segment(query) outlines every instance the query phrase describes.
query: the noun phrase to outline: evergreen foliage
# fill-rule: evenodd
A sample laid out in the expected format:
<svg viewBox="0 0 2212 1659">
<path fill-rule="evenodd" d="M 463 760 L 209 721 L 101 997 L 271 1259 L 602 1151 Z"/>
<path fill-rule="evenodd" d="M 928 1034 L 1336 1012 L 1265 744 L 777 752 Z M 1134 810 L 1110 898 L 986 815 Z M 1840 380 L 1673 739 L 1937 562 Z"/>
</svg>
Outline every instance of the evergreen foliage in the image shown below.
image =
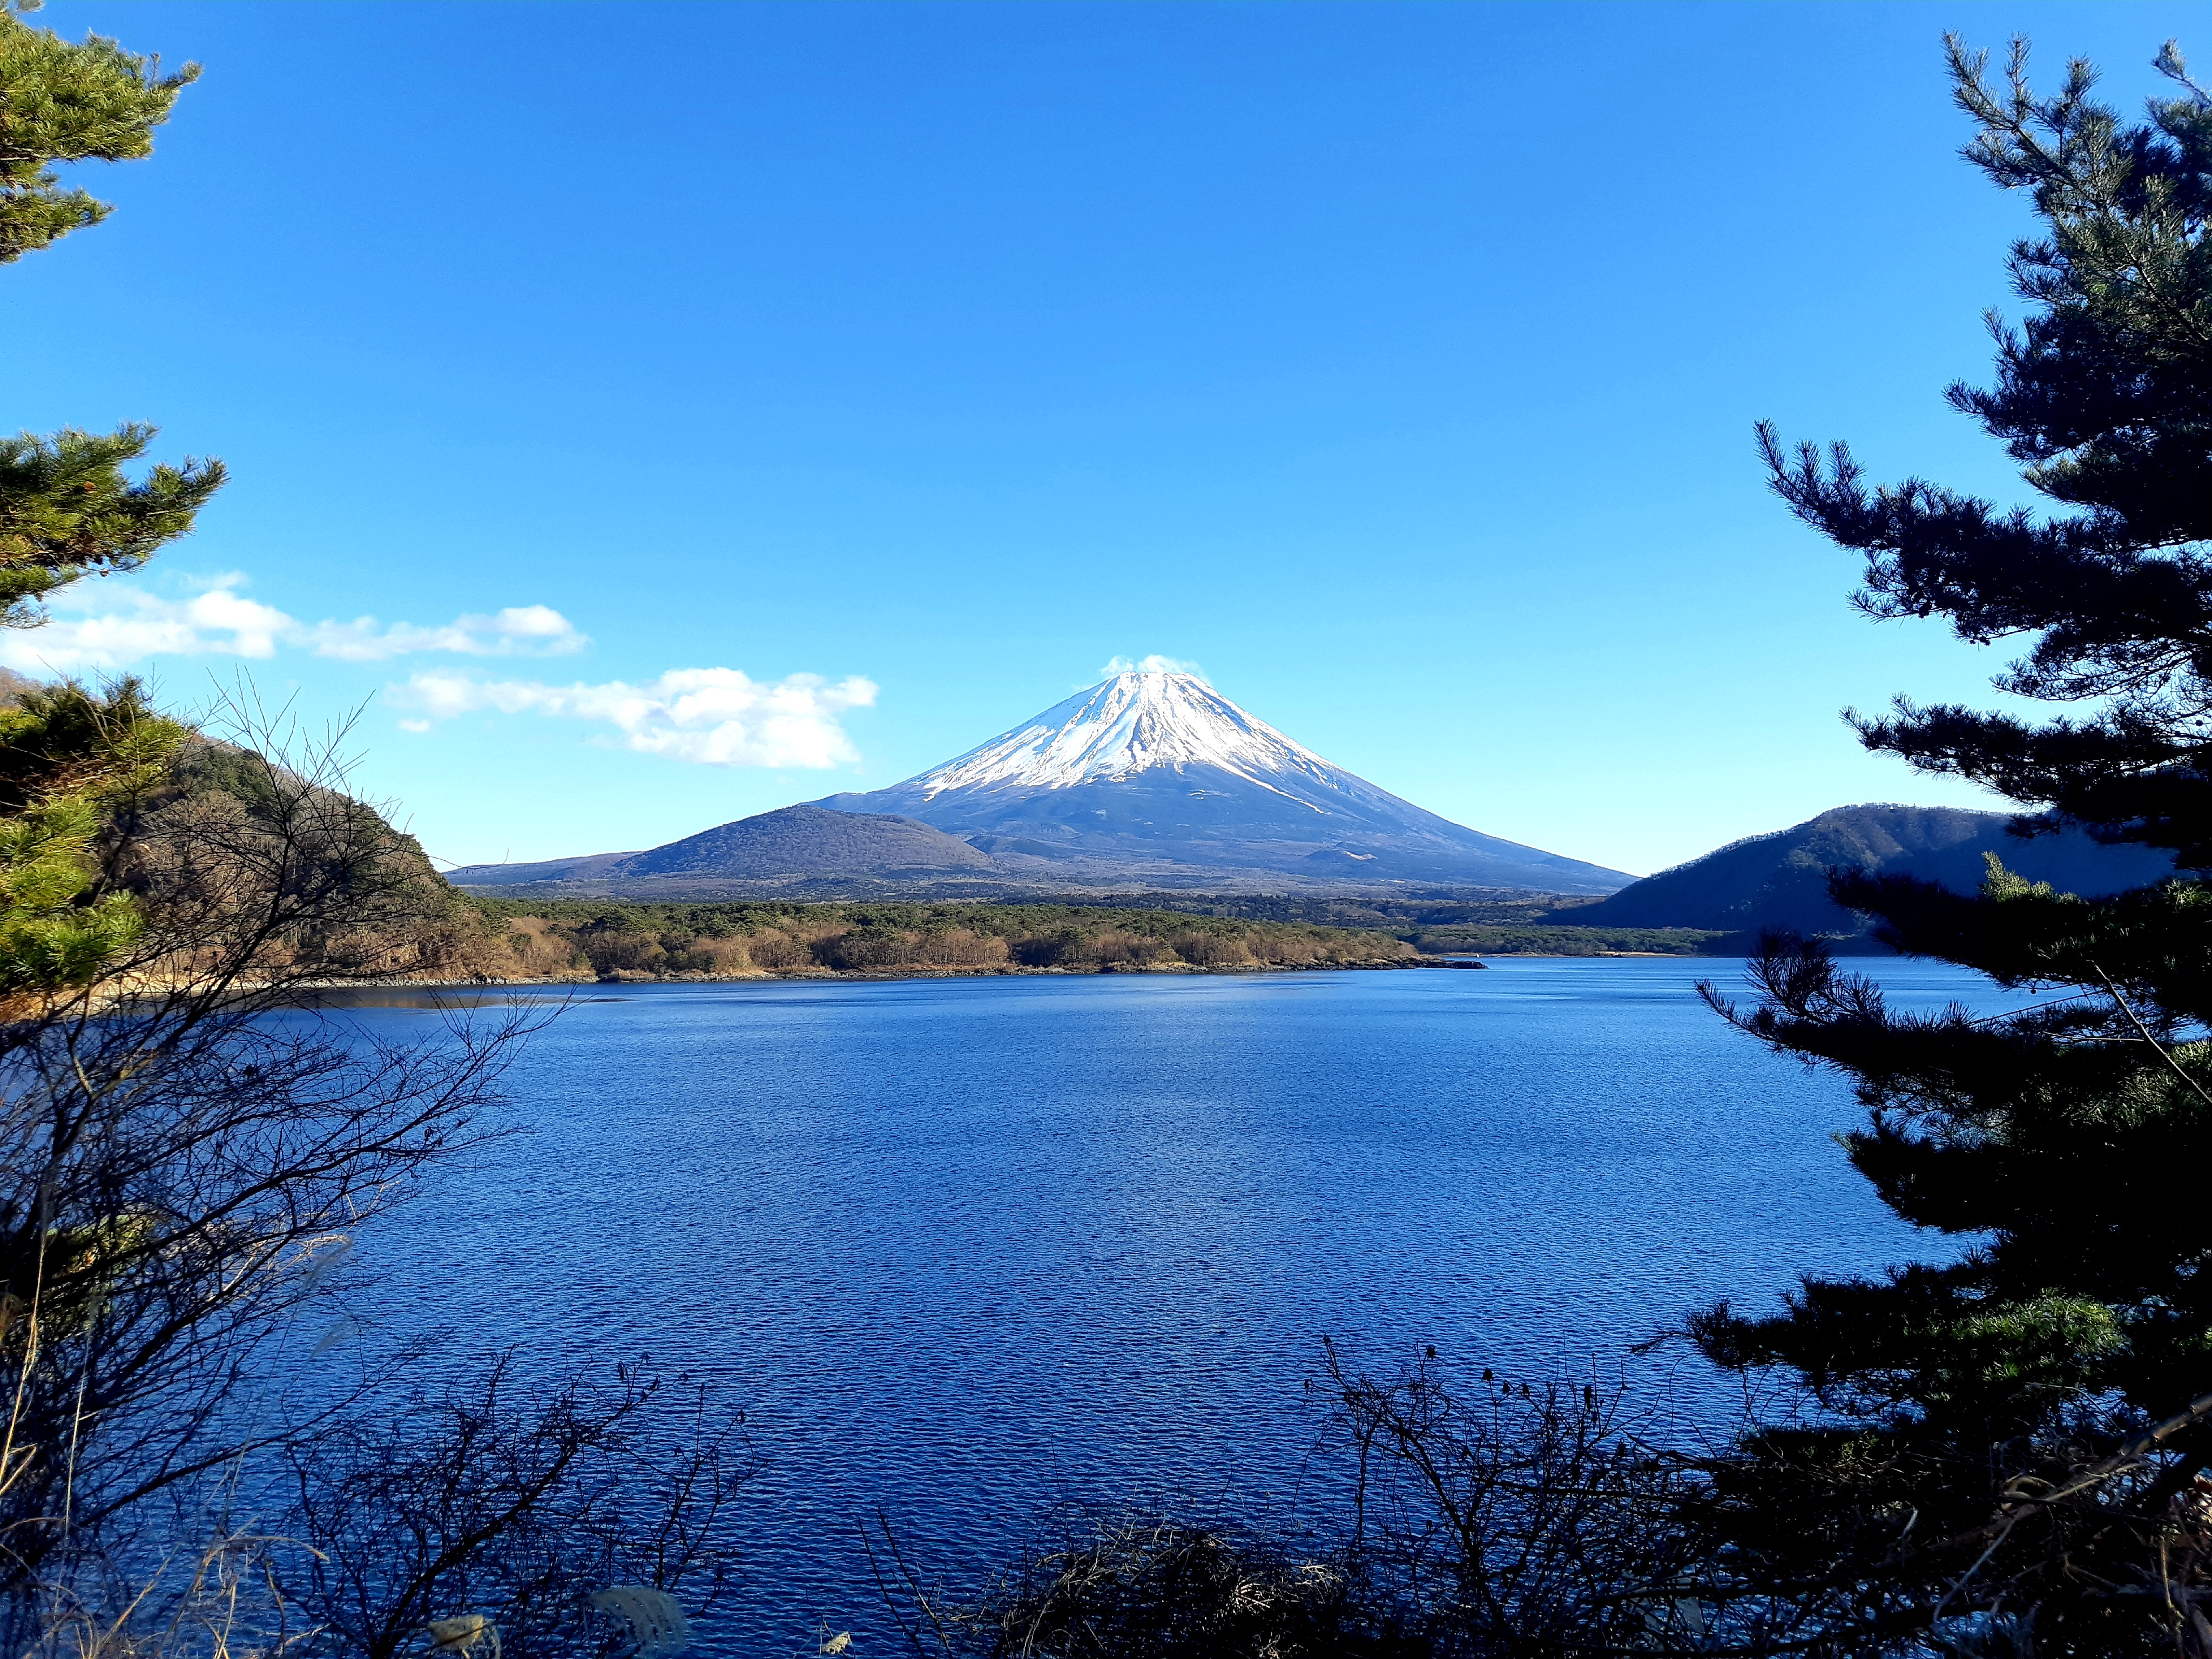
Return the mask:
<svg viewBox="0 0 2212 1659">
<path fill-rule="evenodd" d="M 0 715 L 0 997 L 88 988 L 138 942 L 142 923 L 136 899 L 95 878 L 95 848 L 117 807 L 154 787 L 189 737 L 185 728 L 154 713 L 137 683 L 126 679 L 99 694 L 74 684 L 21 690 Z M 0 626 L 34 627 L 45 619 L 37 599 L 88 574 L 132 569 L 191 527 L 197 511 L 224 481 L 219 461 L 155 466 L 136 481 L 124 469 L 144 455 L 155 429 L 129 422 L 110 435 L 67 429 L 48 439 L 27 433 L 0 439 Z M 105 217 L 110 209 L 81 189 L 64 189 L 51 164 L 149 155 L 152 128 L 167 118 L 179 91 L 198 75 L 196 64 L 164 78 L 155 63 L 95 35 L 76 46 L 21 20 L 34 3 L 0 10 L 0 264 Z"/>
<path fill-rule="evenodd" d="M 199 76 L 199 65 L 189 64 L 173 76 L 161 76 L 157 59 L 126 52 L 115 41 L 93 34 L 76 45 L 23 22 L 19 14 L 38 9 L 39 0 L 16 0 L 12 7 L 0 8 L 0 263 L 7 263 L 105 218 L 112 209 L 80 187 L 65 187 L 52 169 L 54 163 L 138 159 L 152 153 L 152 128 L 167 120 L 179 92 Z"/>
<path fill-rule="evenodd" d="M 1870 490 L 1845 446 L 1786 452 L 1771 426 L 1759 432 L 1776 489 L 1803 520 L 1868 560 L 1860 606 L 1875 617 L 1943 617 L 1969 641 L 2034 635 L 2032 649 L 2000 680 L 2001 688 L 2038 700 L 2094 704 L 2087 717 L 2033 726 L 2010 715 L 1901 700 L 1891 717 L 1859 722 L 1866 743 L 1929 771 L 1962 776 L 2119 839 L 2173 849 L 2192 867 L 2212 863 L 2212 252 L 2204 237 L 2212 203 L 2212 101 L 2190 84 L 2171 42 L 2159 61 L 2185 86 L 2185 96 L 2153 101 L 2148 124 L 2126 127 L 2091 97 L 2091 67 L 2076 61 L 2060 94 L 2039 99 L 2027 83 L 2025 46 L 2015 46 L 2003 89 L 1988 87 L 1984 63 L 1953 41 L 1950 61 L 1959 102 L 1980 129 L 1966 154 L 2002 187 L 2029 190 L 2047 234 L 2014 245 L 2009 264 L 2015 291 L 2033 309 L 2017 329 L 1990 319 L 1999 348 L 1996 385 L 1952 386 L 1949 399 L 2005 444 L 2031 486 L 2073 511 L 2041 519 L 1917 479 Z"/>
<path fill-rule="evenodd" d="M 88 574 L 135 569 L 162 545 L 187 532 L 198 511 L 225 480 L 220 461 L 187 459 L 180 465 L 156 465 L 135 482 L 123 470 L 145 454 L 155 428 L 134 422 L 106 435 L 69 428 L 49 438 L 26 433 L 0 439 L 0 626 L 35 626 L 43 617 L 36 599 Z M 56 163 L 137 159 L 152 153 L 152 129 L 167 118 L 179 92 L 199 75 L 198 64 L 163 77 L 155 59 L 133 54 L 95 34 L 75 45 L 23 21 L 19 13 L 35 9 L 36 0 L 0 6 L 0 264 L 46 247 L 70 231 L 98 223 L 112 210 L 81 188 L 64 188 L 51 167 Z"/>
<path fill-rule="evenodd" d="M 68 428 L 48 439 L 27 433 L 0 439 L 0 626 L 33 627 L 45 620 L 36 600 L 88 574 L 134 570 L 166 544 L 189 532 L 198 511 L 223 483 L 226 475 L 220 460 L 187 459 L 179 465 L 156 465 L 136 482 L 123 469 L 143 455 L 155 433 L 149 425 L 129 422 L 108 435 Z"/>
<path fill-rule="evenodd" d="M 1968 641 L 2028 640 L 2000 688 L 2075 710 L 2046 720 L 1908 701 L 1858 726 L 1867 747 L 1988 786 L 2030 810 L 2022 834 L 2078 823 L 2102 839 L 2172 850 L 2182 874 L 2094 901 L 2019 878 L 1992 857 L 1979 891 L 1963 895 L 1906 875 L 1838 875 L 1833 890 L 1901 950 L 1967 966 L 2033 997 L 2008 1016 L 1899 1013 L 1870 981 L 1838 971 L 1817 942 L 1775 938 L 1753 965 L 1757 1006 L 1723 1011 L 1778 1050 L 1851 1077 L 1869 1119 L 1844 1141 L 1852 1163 L 1900 1217 L 1961 1242 L 1957 1252 L 1873 1279 L 1810 1278 L 1774 1316 L 1747 1317 L 1723 1304 L 1692 1322 L 1690 1333 L 1718 1363 L 1794 1373 L 1822 1409 L 1812 1423 L 1759 1434 L 1715 1476 L 1744 1584 L 1827 1595 L 1820 1649 L 1845 1653 L 1958 1649 L 1966 1614 L 1989 1651 L 2212 1654 L 2204 1472 L 2212 1457 L 2212 1253 L 2203 1224 L 2212 1129 L 2212 106 L 2170 43 L 2157 62 L 2179 88 L 2132 125 L 2093 100 L 2090 66 L 2076 61 L 2056 95 L 2036 96 L 2017 44 L 2000 87 L 1955 40 L 1949 54 L 1957 100 L 1978 127 L 1966 155 L 2002 187 L 2031 192 L 2043 233 L 2014 246 L 2009 269 L 2027 313 L 2016 328 L 1998 324 L 1995 385 L 1953 387 L 1950 400 L 2002 443 L 2055 511 L 2008 508 L 1918 479 L 1870 489 L 1845 448 L 1786 450 L 1770 427 L 1759 431 L 1775 488 L 1801 519 L 1867 561 L 1860 605 L 1875 617 L 1942 617 Z"/>
<path fill-rule="evenodd" d="M 188 736 L 186 728 L 153 712 L 136 681 L 125 680 L 102 696 L 70 684 L 26 690 L 0 714 L 0 995 L 87 988 L 140 939 L 141 917 L 135 900 L 119 890 L 96 891 L 92 859 L 110 809 L 155 787 Z"/>
</svg>

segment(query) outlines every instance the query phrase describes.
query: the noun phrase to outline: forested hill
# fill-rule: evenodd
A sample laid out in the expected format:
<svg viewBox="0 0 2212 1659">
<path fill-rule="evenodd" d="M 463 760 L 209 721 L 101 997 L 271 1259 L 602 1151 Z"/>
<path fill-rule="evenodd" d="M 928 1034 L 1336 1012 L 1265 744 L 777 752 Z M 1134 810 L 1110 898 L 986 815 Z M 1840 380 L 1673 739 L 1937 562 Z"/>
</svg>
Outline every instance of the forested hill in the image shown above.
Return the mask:
<svg viewBox="0 0 2212 1659">
<path fill-rule="evenodd" d="M 761 977 L 771 975 L 1101 971 L 1413 966 L 1421 960 L 1413 946 L 1384 933 L 1164 911 L 1037 904 L 724 902 L 646 903 L 605 900 L 540 902 L 478 898 L 483 922 L 456 968 L 459 976 L 558 980 Z"/>
<path fill-rule="evenodd" d="M 1912 875 L 1970 893 L 1985 878 L 1985 854 L 1995 854 L 2010 871 L 2068 891 L 2098 896 L 2154 882 L 2172 872 L 2169 858 L 2147 848 L 2100 846 L 2078 830 L 2026 840 L 2008 835 L 2005 813 L 1890 805 L 1838 807 L 1783 831 L 1745 839 L 1634 884 L 1599 902 L 1577 907 L 1571 914 L 1575 923 L 1614 927 L 1711 928 L 1735 932 L 1784 927 L 1808 933 L 1854 933 L 1863 930 L 1859 917 L 1834 905 L 1827 895 L 1827 871 L 1837 866 Z"/>
</svg>

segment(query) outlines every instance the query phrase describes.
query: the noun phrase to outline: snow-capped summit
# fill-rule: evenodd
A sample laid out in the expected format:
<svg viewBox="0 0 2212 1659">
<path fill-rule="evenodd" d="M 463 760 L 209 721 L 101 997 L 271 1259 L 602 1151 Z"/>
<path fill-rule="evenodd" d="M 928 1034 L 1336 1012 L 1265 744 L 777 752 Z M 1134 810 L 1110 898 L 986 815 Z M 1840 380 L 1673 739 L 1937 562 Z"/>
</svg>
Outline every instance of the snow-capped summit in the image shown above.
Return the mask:
<svg viewBox="0 0 2212 1659">
<path fill-rule="evenodd" d="M 1056 789 L 1122 778 L 1155 768 L 1212 767 L 1270 789 L 1289 777 L 1329 787 L 1340 770 L 1235 705 L 1194 674 L 1133 669 L 1085 690 L 912 781 L 927 799 L 948 791 L 989 787 Z"/>
<path fill-rule="evenodd" d="M 1363 885 L 1411 881 L 1580 892 L 1613 892 L 1632 878 L 1620 873 L 1503 840 L 1453 823 L 1361 780 L 1244 711 L 1195 675 L 1148 668 L 1120 672 L 941 765 L 884 790 L 833 796 L 814 804 L 843 812 L 902 816 L 963 839 L 1017 878 L 1050 884 Z"/>
</svg>

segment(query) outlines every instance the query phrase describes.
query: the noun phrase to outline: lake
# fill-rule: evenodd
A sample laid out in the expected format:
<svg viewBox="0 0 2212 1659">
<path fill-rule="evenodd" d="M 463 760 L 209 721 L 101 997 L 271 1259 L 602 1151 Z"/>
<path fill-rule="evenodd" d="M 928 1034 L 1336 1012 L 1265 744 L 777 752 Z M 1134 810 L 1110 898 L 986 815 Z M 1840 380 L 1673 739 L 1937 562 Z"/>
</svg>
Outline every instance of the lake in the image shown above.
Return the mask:
<svg viewBox="0 0 2212 1659">
<path fill-rule="evenodd" d="M 811 1652 L 818 1624 L 854 1631 L 861 1652 L 890 1650 L 854 1525 L 880 1508 L 932 1566 L 972 1582 L 1054 1501 L 1163 1498 L 1209 1511 L 1325 1514 L 1334 1466 L 1311 1457 L 1320 1418 L 1305 1396 L 1323 1334 L 1379 1369 L 1433 1343 L 1445 1357 L 1521 1378 L 1584 1373 L 1719 1295 L 1762 1309 L 1805 1271 L 1862 1270 L 1955 1247 L 1915 1238 L 1849 1170 L 1830 1135 L 1856 1121 L 1846 1085 L 1770 1055 L 1698 1003 L 1695 979 L 1741 980 L 1733 961 L 1499 959 L 1487 970 L 773 982 L 587 988 L 529 1048 L 510 1078 L 514 1114 L 533 1133 L 489 1148 L 360 1241 L 391 1330 L 453 1329 L 465 1348 L 519 1345 L 529 1366 L 644 1356 L 744 1410 L 764 1471 L 743 1499 L 747 1582 L 710 1631 L 718 1652 Z M 1905 1006 L 1990 998 L 1956 969 L 1883 960 L 1868 964 Z M 1718 1413 L 1726 1389 L 1680 1352 L 1637 1370 L 1685 1413 Z M 346 1014 L 386 1036 L 433 1029 L 405 996 Z"/>
</svg>

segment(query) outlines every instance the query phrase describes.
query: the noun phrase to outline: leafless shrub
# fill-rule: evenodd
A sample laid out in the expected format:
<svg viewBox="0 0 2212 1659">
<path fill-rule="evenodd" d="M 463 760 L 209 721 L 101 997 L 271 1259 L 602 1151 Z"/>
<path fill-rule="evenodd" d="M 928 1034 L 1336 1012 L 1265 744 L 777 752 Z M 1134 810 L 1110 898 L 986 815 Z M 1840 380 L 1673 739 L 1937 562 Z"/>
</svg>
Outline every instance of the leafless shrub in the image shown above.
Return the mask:
<svg viewBox="0 0 2212 1659">
<path fill-rule="evenodd" d="M 544 977 L 566 975 L 589 965 L 569 940 L 559 935 L 544 918 L 525 916 L 510 919 L 495 944 L 479 952 L 470 952 L 466 964 L 486 978 Z"/>
<path fill-rule="evenodd" d="M 922 965 L 951 968 L 990 967 L 1003 966 L 1010 960 L 1006 940 L 1000 937 L 978 934 L 966 928 L 952 928 L 925 934 L 920 941 L 915 957 Z"/>
<path fill-rule="evenodd" d="M 1467 1656 L 1468 1659 L 1564 1659 L 1583 1655 L 1790 1651 L 1770 1613 L 1716 1566 L 1709 1485 L 1692 1465 L 1641 1443 L 1619 1386 L 1508 1384 L 1488 1371 L 1457 1388 L 1432 1353 L 1384 1380 L 1351 1370 L 1332 1343 L 1322 1350 L 1329 1424 L 1321 1449 L 1342 1475 L 1345 1506 L 1315 1534 L 1146 1512 L 1065 1511 L 981 1593 L 961 1597 L 925 1583 L 880 1517 L 869 1549 L 887 1603 L 916 1650 L 1018 1659 L 1380 1659 L 1383 1656 Z"/>
<path fill-rule="evenodd" d="M 692 938 L 684 954 L 686 965 L 698 971 L 719 975 L 744 974 L 757 970 L 747 940 L 740 936 L 699 936 Z"/>
<path fill-rule="evenodd" d="M 2158 1423 L 2129 1422 L 2114 1409 L 2087 1406 L 2051 1431 L 1992 1446 L 1977 1474 L 1991 1483 L 1995 1498 L 1967 1523 L 1918 1528 L 1911 1505 L 1893 1505 L 1806 1571 L 1781 1585 L 1808 1650 L 1840 1655 L 1927 1651 L 2008 1659 L 2025 1655 L 2111 1656 L 2172 1653 L 2179 1659 L 2212 1659 L 2212 1486 L 2202 1433 L 2212 1421 L 2212 1393 Z M 1767 1556 L 1791 1561 L 1792 1551 L 1771 1546 L 1747 1560 L 1746 1580 L 1755 1588 L 1777 1582 Z M 1917 1470 L 1936 1491 L 1964 1485 L 1960 1472 Z M 1814 1488 L 1806 1509 L 1836 1508 L 1839 1492 Z M 1833 1524 L 1810 1529 L 1815 1540 L 1837 1534 Z"/>
<path fill-rule="evenodd" d="M 813 941 L 811 954 L 815 964 L 841 971 L 881 969 L 912 964 L 917 958 L 917 936 L 896 929 L 861 927 L 832 933 Z"/>
<path fill-rule="evenodd" d="M 386 1044 L 293 1005 L 304 986 L 407 976 L 448 951 L 459 910 L 409 839 L 346 794 L 337 737 L 285 760 L 267 758 L 291 734 L 238 702 L 228 744 L 204 747 L 176 778 L 124 813 L 106 853 L 104 884 L 137 894 L 146 926 L 113 976 L 92 986 L 19 999 L 0 1013 L 0 1380 L 9 1413 L 0 1450 L 0 1635 L 19 1653 L 98 1623 L 86 1613 L 155 1555 L 185 1495 L 250 1451 L 312 1434 L 319 1419 L 287 1415 L 248 1387 L 309 1299 L 324 1294 L 331 1249 L 407 1194 L 426 1167 L 477 1139 L 508 1055 L 530 1019 L 518 1012 L 449 1024 L 422 1044 Z"/>
<path fill-rule="evenodd" d="M 1092 963 L 1103 967 L 1149 965 L 1168 955 L 1168 947 L 1160 940 L 1118 930 L 1110 930 L 1092 935 L 1088 940 L 1086 954 Z"/>
<path fill-rule="evenodd" d="M 1691 1521 L 1703 1489 L 1679 1461 L 1642 1444 L 1624 1416 L 1621 1387 L 1502 1382 L 1491 1371 L 1457 1387 L 1431 1353 L 1390 1381 L 1349 1372 L 1334 1344 L 1325 1344 L 1325 1370 L 1335 1402 L 1334 1420 L 1351 1448 L 1356 1471 L 1348 1554 L 1404 1621 L 1442 1651 L 1510 1655 L 1699 1650 L 1705 1645 L 1711 1577 L 1705 1538 Z"/>
<path fill-rule="evenodd" d="M 638 1612 L 664 1593 L 692 1614 L 714 1604 L 732 1565 L 717 1521 L 752 1468 L 734 1420 L 713 1418 L 696 1392 L 678 1408 L 659 1387 L 623 1370 L 609 1390 L 571 1383 L 535 1395 L 516 1387 L 503 1356 L 476 1379 L 409 1400 L 400 1410 L 343 1424 L 286 1449 L 296 1498 L 284 1528 L 298 1547 L 275 1553 L 276 1585 L 313 1634 L 309 1650 L 386 1659 L 416 1648 L 430 1620 L 464 1608 L 491 1621 L 508 1656 L 634 1653 L 640 1639 Z M 672 1652 L 670 1619 L 652 1620 L 657 1644 Z"/>
<path fill-rule="evenodd" d="M 135 954 L 117 965 L 113 980 L 143 998 L 223 1002 L 314 981 L 373 980 L 434 970 L 445 965 L 462 933 L 482 923 L 434 873 L 416 843 L 347 790 L 346 727 L 311 738 L 241 696 L 217 710 L 214 736 L 192 746 L 170 781 L 119 813 L 106 842 L 102 886 L 135 894 L 149 923 Z"/>
<path fill-rule="evenodd" d="M 1480 1384 L 1455 1389 L 1431 1358 L 1387 1383 L 1347 1374 L 1332 1347 L 1327 1369 L 1358 1466 L 1354 1535 L 1346 1554 L 1364 1583 L 1439 1652 L 1529 1656 L 1688 1652 L 1875 1659 L 1876 1656 L 2177 1655 L 2179 1659 L 2212 1659 L 2212 1483 L 2192 1437 L 2212 1421 L 2212 1394 L 2160 1423 L 2121 1431 L 2106 1413 L 2087 1409 L 2057 1438 L 1989 1448 L 1997 1502 L 1974 1524 L 1922 1527 L 1922 1512 L 1896 1498 L 1929 1474 L 1890 1462 L 1869 1468 L 1850 1428 L 1817 1412 L 1804 1424 L 1748 1422 L 1735 1442 L 1692 1454 L 1647 1445 L 1624 1419 L 1620 1390 L 1508 1383 L 1486 1372 Z M 1790 1536 L 1773 1533 L 1774 1506 L 1745 1500 L 1778 1480 L 1799 1494 Z"/>
<path fill-rule="evenodd" d="M 1254 960 L 1243 939 L 1192 932 L 1176 934 L 1166 942 L 1179 959 L 1193 966 L 1211 967 L 1244 965 Z"/>
<path fill-rule="evenodd" d="M 1322 1656 L 1409 1656 L 1427 1651 L 1417 1637 L 1395 1625 L 1346 1560 L 1301 1555 L 1278 1540 L 1230 1527 L 1195 1526 L 1158 1515 L 1099 1519 L 1076 1514 L 1060 1540 L 1027 1551 L 974 1606 L 939 1609 L 930 1628 L 941 1648 L 1013 1659 L 1320 1659 Z"/>
<path fill-rule="evenodd" d="M 744 942 L 752 963 L 766 970 L 779 971 L 812 964 L 813 957 L 807 944 L 787 933 L 772 928 L 764 928 L 748 935 Z"/>
</svg>

